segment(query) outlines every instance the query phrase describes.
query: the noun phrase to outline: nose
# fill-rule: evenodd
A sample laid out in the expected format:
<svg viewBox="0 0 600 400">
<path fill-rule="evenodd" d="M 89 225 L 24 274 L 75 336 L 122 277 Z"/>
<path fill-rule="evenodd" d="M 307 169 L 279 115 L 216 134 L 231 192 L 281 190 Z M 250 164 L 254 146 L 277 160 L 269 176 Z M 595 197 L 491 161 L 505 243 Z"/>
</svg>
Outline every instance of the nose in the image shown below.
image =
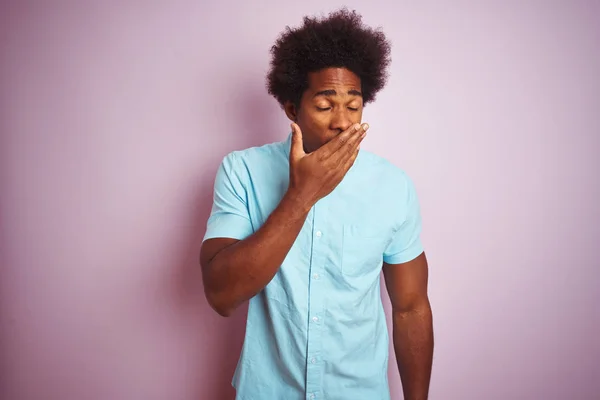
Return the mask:
<svg viewBox="0 0 600 400">
<path fill-rule="evenodd" d="M 330 129 L 336 131 L 340 133 L 348 129 L 353 123 L 350 113 L 345 108 L 340 108 L 334 111 L 332 117 L 330 124 Z"/>
</svg>

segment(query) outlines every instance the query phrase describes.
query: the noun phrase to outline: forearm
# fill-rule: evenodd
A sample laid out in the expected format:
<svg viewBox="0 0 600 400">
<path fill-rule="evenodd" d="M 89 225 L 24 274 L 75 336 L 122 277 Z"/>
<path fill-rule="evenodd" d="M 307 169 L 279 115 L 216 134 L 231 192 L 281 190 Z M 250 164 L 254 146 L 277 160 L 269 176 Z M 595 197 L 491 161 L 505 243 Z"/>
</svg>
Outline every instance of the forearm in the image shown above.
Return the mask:
<svg viewBox="0 0 600 400">
<path fill-rule="evenodd" d="M 423 400 L 427 399 L 431 374 L 434 342 L 433 336 L 432 317 L 431 309 L 428 301 L 423 304 L 409 311 L 394 311 L 393 316 L 393 339 L 396 358 L 402 383 L 405 400 Z"/>
<path fill-rule="evenodd" d="M 282 263 L 296 239 L 307 217 L 310 207 L 304 204 L 299 198 L 288 192 L 277 207 L 258 230 L 249 237 L 223 249 L 209 262 L 205 269 L 204 278 L 205 288 L 210 303 L 223 315 L 228 315 L 243 302 L 253 297 L 259 292 L 270 282 Z"/>
</svg>

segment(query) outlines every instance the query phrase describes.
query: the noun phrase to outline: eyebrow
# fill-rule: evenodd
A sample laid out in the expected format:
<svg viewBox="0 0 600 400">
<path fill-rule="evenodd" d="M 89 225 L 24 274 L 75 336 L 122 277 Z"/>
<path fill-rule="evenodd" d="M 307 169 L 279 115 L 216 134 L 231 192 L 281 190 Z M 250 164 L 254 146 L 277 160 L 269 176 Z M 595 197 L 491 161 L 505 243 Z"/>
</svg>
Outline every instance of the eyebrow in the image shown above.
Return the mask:
<svg viewBox="0 0 600 400">
<path fill-rule="evenodd" d="M 322 96 L 333 96 L 337 95 L 337 91 L 330 89 L 329 90 L 325 90 L 317 92 L 313 97 Z M 362 97 L 362 93 L 361 92 L 357 90 L 352 89 L 348 91 L 349 96 L 350 95 L 358 96 Z"/>
</svg>

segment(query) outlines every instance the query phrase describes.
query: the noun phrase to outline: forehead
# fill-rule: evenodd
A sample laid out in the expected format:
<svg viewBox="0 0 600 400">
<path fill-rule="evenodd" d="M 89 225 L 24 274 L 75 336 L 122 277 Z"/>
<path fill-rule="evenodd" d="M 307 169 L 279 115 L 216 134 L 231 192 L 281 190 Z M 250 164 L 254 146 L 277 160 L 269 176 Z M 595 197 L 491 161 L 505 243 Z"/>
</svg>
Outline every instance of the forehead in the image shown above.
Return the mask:
<svg viewBox="0 0 600 400">
<path fill-rule="evenodd" d="M 342 88 L 360 90 L 361 85 L 360 78 L 352 72 L 344 68 L 327 68 L 316 72 L 309 73 L 308 78 L 309 90 L 316 92 L 321 90 L 338 87 Z"/>
</svg>

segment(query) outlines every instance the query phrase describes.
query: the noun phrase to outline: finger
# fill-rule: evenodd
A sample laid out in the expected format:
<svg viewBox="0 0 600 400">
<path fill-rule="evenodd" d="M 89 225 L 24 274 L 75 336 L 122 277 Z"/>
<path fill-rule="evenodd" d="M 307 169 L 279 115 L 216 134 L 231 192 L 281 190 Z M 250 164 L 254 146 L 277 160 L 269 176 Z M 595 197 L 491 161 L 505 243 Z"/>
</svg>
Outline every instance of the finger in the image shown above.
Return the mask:
<svg viewBox="0 0 600 400">
<path fill-rule="evenodd" d="M 353 144 L 357 149 L 360 145 L 360 144 L 365 137 L 367 132 L 369 128 L 369 123 L 365 123 L 361 125 L 361 130 L 360 128 L 359 133 L 361 134 L 352 136 L 350 140 L 349 139 L 349 144 Z"/>
<path fill-rule="evenodd" d="M 365 123 L 362 125 L 360 130 L 354 134 L 346 141 L 344 145 L 337 150 L 330 158 L 330 160 L 338 165 L 343 164 L 358 148 L 363 139 L 365 138 L 367 130 L 369 129 L 369 125 Z"/>
<path fill-rule="evenodd" d="M 358 146 L 349 156 L 346 160 L 344 160 L 342 165 L 341 172 L 344 176 L 347 173 L 354 163 L 358 155 L 360 150 L 359 151 Z"/>
<path fill-rule="evenodd" d="M 291 123 L 292 132 L 292 136 L 290 152 L 290 160 L 298 160 L 302 158 L 302 157 L 306 155 L 304 151 L 302 133 L 300 127 L 295 123 Z"/>
<path fill-rule="evenodd" d="M 343 146 L 361 127 L 359 123 L 354 124 L 331 140 L 327 143 L 317 150 L 322 156 L 325 160 L 331 156 Z"/>
</svg>

